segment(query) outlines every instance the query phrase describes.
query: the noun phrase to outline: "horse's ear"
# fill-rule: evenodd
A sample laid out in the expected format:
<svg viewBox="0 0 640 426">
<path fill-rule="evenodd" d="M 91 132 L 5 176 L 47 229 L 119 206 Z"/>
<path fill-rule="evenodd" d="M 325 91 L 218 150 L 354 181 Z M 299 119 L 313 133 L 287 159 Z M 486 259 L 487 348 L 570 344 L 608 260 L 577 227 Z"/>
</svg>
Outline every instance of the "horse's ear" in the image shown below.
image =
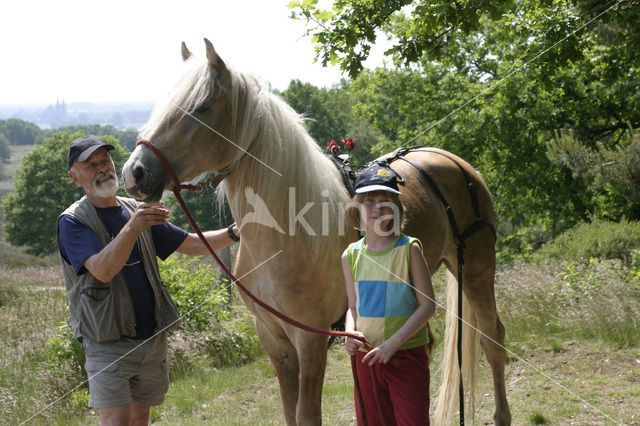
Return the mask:
<svg viewBox="0 0 640 426">
<path fill-rule="evenodd" d="M 192 54 L 188 49 L 184 41 L 181 44 L 181 53 L 183 61 L 187 61 L 192 55 Z"/>
<path fill-rule="evenodd" d="M 216 52 L 211 42 L 207 38 L 203 38 L 206 46 L 206 54 L 209 65 L 220 72 L 226 71 L 226 66 L 224 62 Z"/>
</svg>

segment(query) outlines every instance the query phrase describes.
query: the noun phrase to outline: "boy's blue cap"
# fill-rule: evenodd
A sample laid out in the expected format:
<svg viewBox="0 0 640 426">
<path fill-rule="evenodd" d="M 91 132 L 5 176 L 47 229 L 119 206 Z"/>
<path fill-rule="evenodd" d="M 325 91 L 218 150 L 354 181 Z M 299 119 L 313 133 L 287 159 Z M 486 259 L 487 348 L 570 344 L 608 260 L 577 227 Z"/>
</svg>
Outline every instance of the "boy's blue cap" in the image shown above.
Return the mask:
<svg viewBox="0 0 640 426">
<path fill-rule="evenodd" d="M 402 193 L 398 190 L 397 177 L 394 171 L 389 168 L 383 167 L 378 165 L 374 165 L 362 170 L 358 176 L 355 183 L 355 193 L 363 193 L 377 191 L 385 191 L 400 194 Z"/>
</svg>

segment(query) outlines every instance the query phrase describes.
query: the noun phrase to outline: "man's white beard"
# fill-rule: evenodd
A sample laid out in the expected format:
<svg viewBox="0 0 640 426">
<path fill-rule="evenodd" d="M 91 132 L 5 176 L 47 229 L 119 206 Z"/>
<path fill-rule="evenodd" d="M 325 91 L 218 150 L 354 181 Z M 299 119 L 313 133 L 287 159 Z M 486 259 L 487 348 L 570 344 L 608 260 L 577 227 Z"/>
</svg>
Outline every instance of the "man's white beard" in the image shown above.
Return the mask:
<svg viewBox="0 0 640 426">
<path fill-rule="evenodd" d="M 94 191 L 97 196 L 101 198 L 108 198 L 113 197 L 116 193 L 119 187 L 118 178 L 116 174 L 112 172 L 107 172 L 107 173 L 96 176 L 93 183 L 94 187 Z M 106 174 L 112 178 L 99 182 L 99 179 L 103 179 Z"/>
</svg>

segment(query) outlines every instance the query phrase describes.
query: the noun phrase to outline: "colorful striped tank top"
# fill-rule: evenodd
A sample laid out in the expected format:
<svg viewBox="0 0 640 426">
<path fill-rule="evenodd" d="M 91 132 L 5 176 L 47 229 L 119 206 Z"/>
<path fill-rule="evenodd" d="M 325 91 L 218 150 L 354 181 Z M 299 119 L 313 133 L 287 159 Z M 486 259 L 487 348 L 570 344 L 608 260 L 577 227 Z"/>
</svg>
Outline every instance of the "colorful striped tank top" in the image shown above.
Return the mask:
<svg viewBox="0 0 640 426">
<path fill-rule="evenodd" d="M 410 274 L 410 246 L 412 242 L 417 242 L 422 252 L 422 245 L 418 239 L 401 234 L 384 252 L 370 252 L 365 247 L 364 241 L 366 237 L 348 246 L 347 257 L 353 275 L 355 288 L 357 313 L 356 330 L 362 332 L 375 348 L 401 328 L 418 306 Z M 409 349 L 424 345 L 428 342 L 428 334 L 425 326 L 405 342 L 398 350 Z"/>
</svg>

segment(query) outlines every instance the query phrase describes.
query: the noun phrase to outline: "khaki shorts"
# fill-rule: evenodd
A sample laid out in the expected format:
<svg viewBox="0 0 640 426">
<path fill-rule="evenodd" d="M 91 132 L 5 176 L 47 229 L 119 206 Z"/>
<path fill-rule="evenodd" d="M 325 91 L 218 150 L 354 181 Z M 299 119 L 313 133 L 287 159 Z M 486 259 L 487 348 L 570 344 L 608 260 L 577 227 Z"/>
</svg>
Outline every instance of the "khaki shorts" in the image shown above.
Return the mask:
<svg viewBox="0 0 640 426">
<path fill-rule="evenodd" d="M 162 404 L 169 385 L 169 379 L 167 357 L 167 341 L 165 332 L 148 340 L 142 340 L 123 338 L 112 342 L 102 343 L 96 343 L 84 340 L 84 347 L 86 359 L 85 368 L 88 374 L 90 397 L 88 405 L 95 408 L 108 408 L 127 405 L 133 402 L 149 406 L 153 406 Z"/>
</svg>

